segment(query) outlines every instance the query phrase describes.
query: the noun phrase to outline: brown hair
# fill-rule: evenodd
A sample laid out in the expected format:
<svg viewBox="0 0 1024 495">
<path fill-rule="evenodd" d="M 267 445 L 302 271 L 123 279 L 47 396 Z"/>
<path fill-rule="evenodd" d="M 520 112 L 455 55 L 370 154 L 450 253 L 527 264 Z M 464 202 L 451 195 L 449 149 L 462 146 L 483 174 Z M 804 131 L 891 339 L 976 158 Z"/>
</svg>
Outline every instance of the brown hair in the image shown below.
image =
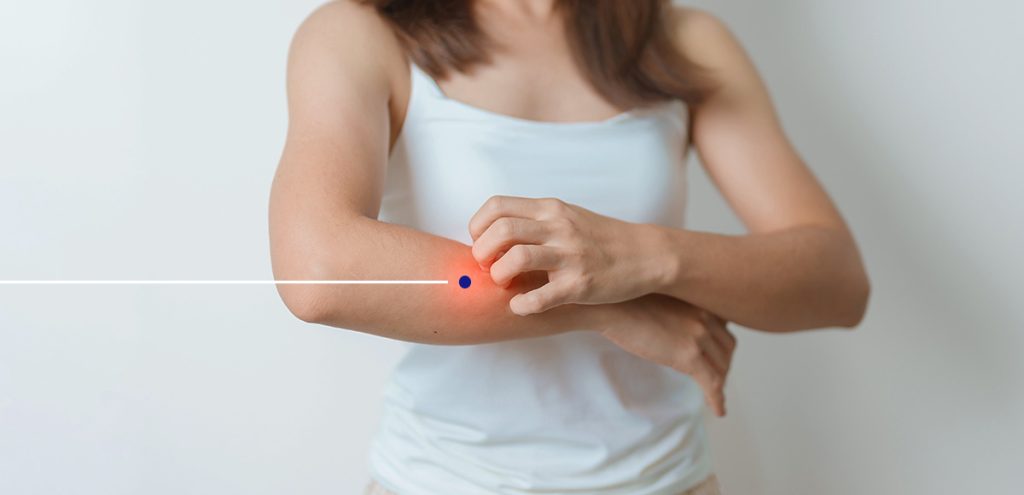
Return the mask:
<svg viewBox="0 0 1024 495">
<path fill-rule="evenodd" d="M 667 0 L 556 0 L 558 8 L 563 10 L 567 35 L 577 63 L 596 90 L 614 104 L 626 107 L 671 99 L 680 99 L 689 104 L 697 104 L 715 89 L 704 69 L 687 58 L 674 44 L 665 15 L 670 6 Z M 393 24 L 413 61 L 434 77 L 441 78 L 450 70 L 462 71 L 487 59 L 487 41 L 472 15 L 472 0 L 360 0 L 372 5 Z"/>
</svg>

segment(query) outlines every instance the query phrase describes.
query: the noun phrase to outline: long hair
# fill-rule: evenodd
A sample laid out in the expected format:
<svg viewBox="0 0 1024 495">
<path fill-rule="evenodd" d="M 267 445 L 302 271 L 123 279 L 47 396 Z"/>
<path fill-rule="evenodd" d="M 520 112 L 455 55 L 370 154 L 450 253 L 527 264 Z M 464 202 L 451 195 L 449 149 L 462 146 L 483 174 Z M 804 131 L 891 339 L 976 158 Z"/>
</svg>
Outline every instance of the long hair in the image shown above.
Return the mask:
<svg viewBox="0 0 1024 495">
<path fill-rule="evenodd" d="M 714 90 L 714 85 L 705 70 L 686 57 L 675 45 L 667 20 L 669 5 L 668 0 L 557 0 L 557 8 L 562 9 L 567 36 L 576 62 L 594 88 L 611 103 L 625 107 L 679 98 L 688 104 L 698 104 Z M 472 15 L 472 0 L 360 0 L 373 6 L 394 25 L 407 52 L 414 62 L 434 77 L 442 79 L 449 70 L 461 71 L 487 60 L 487 40 Z"/>
</svg>

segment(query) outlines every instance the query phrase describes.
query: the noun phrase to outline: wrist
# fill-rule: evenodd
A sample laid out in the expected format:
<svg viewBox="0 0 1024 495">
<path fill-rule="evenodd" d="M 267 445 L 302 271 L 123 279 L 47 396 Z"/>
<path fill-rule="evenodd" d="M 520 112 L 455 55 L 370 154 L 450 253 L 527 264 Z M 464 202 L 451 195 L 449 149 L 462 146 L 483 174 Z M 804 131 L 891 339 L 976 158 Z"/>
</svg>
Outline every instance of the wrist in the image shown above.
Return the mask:
<svg viewBox="0 0 1024 495">
<path fill-rule="evenodd" d="M 682 263 L 680 249 L 676 246 L 675 235 L 676 230 L 652 224 L 642 224 L 640 236 L 646 249 L 642 250 L 638 258 L 640 265 L 637 273 L 650 289 L 646 293 L 669 293 L 678 279 Z"/>
</svg>

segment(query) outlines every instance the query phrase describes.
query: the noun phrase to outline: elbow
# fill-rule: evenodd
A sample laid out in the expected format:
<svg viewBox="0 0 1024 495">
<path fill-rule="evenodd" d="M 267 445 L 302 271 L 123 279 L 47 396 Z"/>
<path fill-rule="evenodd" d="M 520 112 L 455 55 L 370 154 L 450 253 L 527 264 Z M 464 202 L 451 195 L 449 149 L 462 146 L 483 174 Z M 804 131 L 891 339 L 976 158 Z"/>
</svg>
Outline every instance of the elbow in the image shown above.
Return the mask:
<svg viewBox="0 0 1024 495">
<path fill-rule="evenodd" d="M 325 324 L 329 317 L 324 300 L 321 287 L 314 285 L 278 285 L 278 292 L 287 309 L 297 318 L 305 323 Z"/>
<path fill-rule="evenodd" d="M 854 329 L 862 323 L 866 315 L 871 291 L 871 285 L 867 271 L 860 254 L 853 241 L 851 235 L 843 240 L 845 255 L 840 262 L 832 265 L 840 269 L 834 271 L 837 291 L 833 292 L 836 311 L 834 325 L 845 329 Z"/>
<path fill-rule="evenodd" d="M 287 243 L 278 240 L 285 237 L 281 236 L 272 239 L 271 262 L 275 281 L 313 281 L 337 278 L 330 262 L 320 254 L 325 250 L 319 249 L 315 241 L 298 242 L 306 239 L 301 236 L 290 236 Z M 275 285 L 281 300 L 290 313 L 303 322 L 319 324 L 326 324 L 334 318 L 334 309 L 331 303 L 334 299 L 331 287 L 322 284 L 304 283 L 293 283 L 285 284 L 279 283 Z"/>
<path fill-rule="evenodd" d="M 862 322 L 866 314 L 871 292 L 870 282 L 865 272 L 861 269 L 857 275 L 851 281 L 846 284 L 847 288 L 843 297 L 841 317 L 838 323 L 840 327 L 851 329 L 858 327 Z"/>
</svg>

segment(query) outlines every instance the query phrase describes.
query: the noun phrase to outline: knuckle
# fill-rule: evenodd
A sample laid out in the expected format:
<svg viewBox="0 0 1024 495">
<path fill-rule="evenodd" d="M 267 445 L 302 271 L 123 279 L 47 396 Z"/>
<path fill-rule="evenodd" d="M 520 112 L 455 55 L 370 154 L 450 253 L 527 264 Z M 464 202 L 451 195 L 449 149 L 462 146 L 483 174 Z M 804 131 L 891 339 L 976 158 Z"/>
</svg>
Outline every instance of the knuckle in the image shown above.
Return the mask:
<svg viewBox="0 0 1024 495">
<path fill-rule="evenodd" d="M 572 284 L 572 291 L 576 294 L 581 297 L 585 296 L 590 293 L 593 286 L 593 276 L 588 273 L 581 273 L 574 277 Z"/>
<path fill-rule="evenodd" d="M 576 230 L 575 225 L 569 218 L 560 217 L 551 221 L 554 230 L 559 233 L 566 234 L 571 234 Z"/>
<path fill-rule="evenodd" d="M 516 228 L 515 222 L 511 218 L 503 217 L 496 220 L 493 226 L 497 235 L 506 238 L 511 237 L 515 234 Z"/>
<path fill-rule="evenodd" d="M 706 327 L 698 321 L 688 318 L 686 318 L 681 321 L 681 329 L 695 344 L 702 339 L 706 331 Z"/>
<path fill-rule="evenodd" d="M 491 196 L 485 203 L 485 208 L 491 211 L 496 211 L 500 210 L 503 202 L 503 196 Z"/>
<path fill-rule="evenodd" d="M 563 211 L 566 206 L 564 202 L 556 198 L 544 198 L 540 200 L 543 208 L 552 213 L 559 213 Z"/>
<path fill-rule="evenodd" d="M 511 248 L 507 254 L 507 255 L 511 255 L 511 261 L 513 265 L 519 267 L 528 265 L 533 260 L 533 254 L 526 246 L 520 245 L 516 245 Z"/>
<path fill-rule="evenodd" d="M 699 347 L 695 342 L 691 341 L 687 341 L 680 349 L 680 355 L 688 362 L 692 362 L 699 358 L 701 354 Z"/>
</svg>

